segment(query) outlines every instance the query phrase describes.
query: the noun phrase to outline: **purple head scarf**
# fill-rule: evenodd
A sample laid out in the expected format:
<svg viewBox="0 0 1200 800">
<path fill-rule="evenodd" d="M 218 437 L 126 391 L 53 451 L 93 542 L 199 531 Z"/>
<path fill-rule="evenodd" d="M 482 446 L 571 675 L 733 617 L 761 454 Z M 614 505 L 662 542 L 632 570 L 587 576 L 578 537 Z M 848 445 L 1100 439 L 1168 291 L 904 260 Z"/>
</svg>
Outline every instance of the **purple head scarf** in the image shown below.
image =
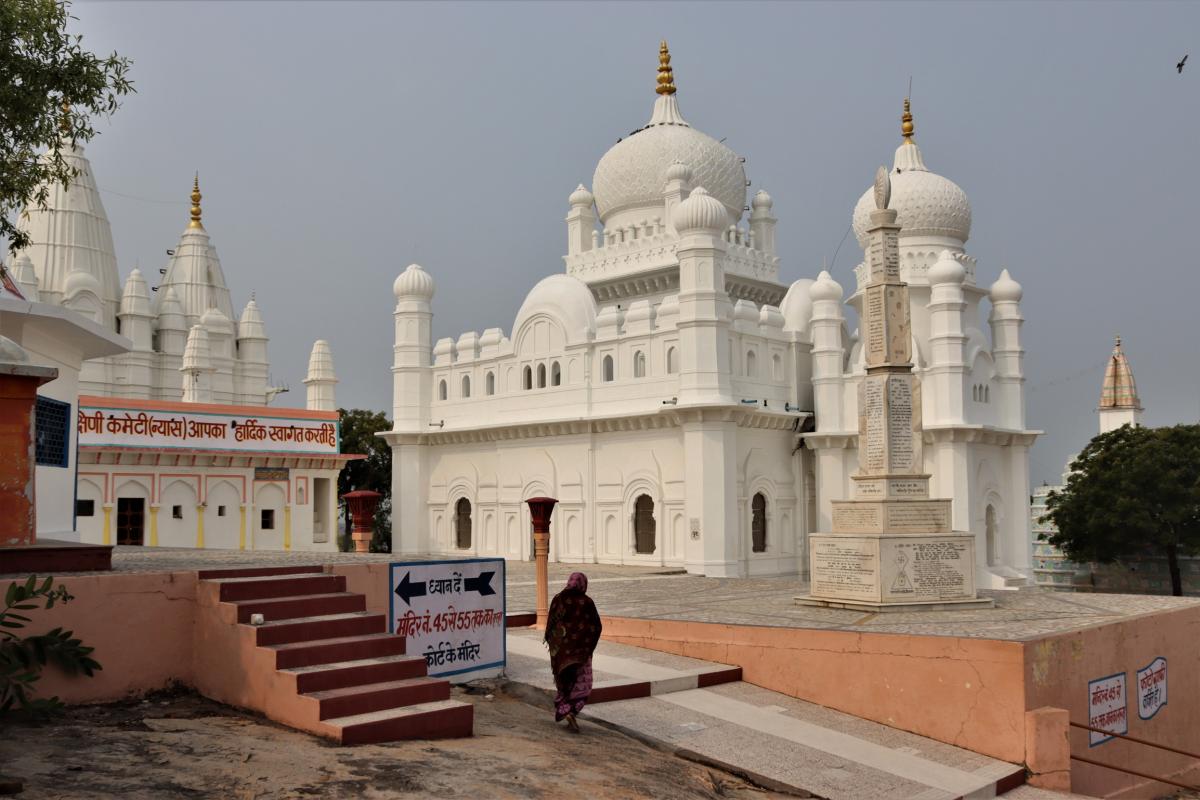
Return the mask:
<svg viewBox="0 0 1200 800">
<path fill-rule="evenodd" d="M 588 581 L 586 575 L 580 572 L 574 572 L 569 577 L 566 586 L 566 590 L 574 590 L 586 593 Z"/>
</svg>

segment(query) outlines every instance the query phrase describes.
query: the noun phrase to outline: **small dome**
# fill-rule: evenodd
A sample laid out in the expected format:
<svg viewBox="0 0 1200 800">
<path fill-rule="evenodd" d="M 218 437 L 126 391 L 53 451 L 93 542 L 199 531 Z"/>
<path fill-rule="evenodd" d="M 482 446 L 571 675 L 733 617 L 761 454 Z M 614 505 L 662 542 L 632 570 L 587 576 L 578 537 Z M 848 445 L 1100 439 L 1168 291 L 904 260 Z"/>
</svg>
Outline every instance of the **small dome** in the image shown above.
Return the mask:
<svg viewBox="0 0 1200 800">
<path fill-rule="evenodd" d="M 680 161 L 676 160 L 667 169 L 665 176 L 665 181 L 682 181 L 690 184 L 693 179 L 693 173 L 690 167 L 686 164 Z"/>
<path fill-rule="evenodd" d="M 101 283 L 92 273 L 76 268 L 69 273 L 64 283 L 64 298 L 69 299 L 82 292 L 90 292 L 99 297 L 101 296 Z"/>
<path fill-rule="evenodd" d="M 754 210 L 763 209 L 770 210 L 773 206 L 773 200 L 769 194 L 764 190 L 759 190 L 754 196 L 751 205 Z"/>
<path fill-rule="evenodd" d="M 930 268 L 927 275 L 930 285 L 947 284 L 960 284 L 965 280 L 966 272 L 962 265 L 949 250 L 942 250 L 937 261 Z"/>
<path fill-rule="evenodd" d="M 734 320 L 744 322 L 757 323 L 759 319 L 759 311 L 753 302 L 745 299 L 740 299 L 735 303 L 734 310 Z"/>
<path fill-rule="evenodd" d="M 780 310 L 784 319 L 784 331 L 804 332 L 808 330 L 812 314 L 812 299 L 810 295 L 810 289 L 814 283 L 813 279 L 803 278 L 794 282 L 787 292 L 780 306 Z"/>
<path fill-rule="evenodd" d="M 724 205 L 710 194 L 704 187 L 697 187 L 689 194 L 688 198 L 676 206 L 672 214 L 672 221 L 677 232 L 682 235 L 686 232 L 700 230 L 722 231 L 729 223 L 729 215 Z"/>
<path fill-rule="evenodd" d="M 782 329 L 786 323 L 779 307 L 768 305 L 764 305 L 760 311 L 759 320 L 760 324 L 767 327 L 778 328 Z"/>
<path fill-rule="evenodd" d="M 150 316 L 150 299 L 146 283 L 139 269 L 135 268 L 128 277 L 124 287 L 120 305 L 120 315 L 133 315 Z"/>
<path fill-rule="evenodd" d="M 823 270 L 819 275 L 816 281 L 810 286 L 809 291 L 810 298 L 814 301 L 829 301 L 840 302 L 845 295 L 842 286 L 833 279 L 828 271 Z"/>
<path fill-rule="evenodd" d="M 237 336 L 238 340 L 261 339 L 266 339 L 265 328 L 257 302 L 252 298 L 246 305 L 239 320 L 237 328 Z"/>
<path fill-rule="evenodd" d="M 938 236 L 965 243 L 969 237 L 972 219 L 970 203 L 964 191 L 952 181 L 927 169 L 918 146 L 913 141 L 900 144 L 896 152 L 893 169 L 890 174 L 891 190 L 890 208 L 898 211 L 897 222 L 901 227 L 900 238 L 916 236 Z M 860 245 L 866 247 L 871 212 L 876 210 L 873 185 L 860 198 L 853 212 L 853 228 Z"/>
<path fill-rule="evenodd" d="M 1022 299 L 1023 293 L 1021 285 L 1012 278 L 1007 269 L 1003 269 L 997 281 L 990 286 L 990 298 L 992 302 L 1018 302 Z"/>
<path fill-rule="evenodd" d="M 398 299 L 423 299 L 427 301 L 431 300 L 435 291 L 435 285 L 432 277 L 417 264 L 410 264 L 395 280 L 393 286 L 394 295 Z"/>
<path fill-rule="evenodd" d="M 518 312 L 512 330 L 515 341 L 524 322 L 535 314 L 544 313 L 559 320 L 565 327 L 569 341 L 584 338 L 595 330 L 597 307 L 591 291 L 586 284 L 576 278 L 563 274 L 555 274 L 541 280 L 529 292 Z"/>
<path fill-rule="evenodd" d="M 575 190 L 570 194 L 568 200 L 570 205 L 575 206 L 580 206 L 589 207 L 594 203 L 594 198 L 592 194 L 583 184 L 579 184 Z"/>
<path fill-rule="evenodd" d="M 200 318 L 200 323 L 209 333 L 218 334 L 232 334 L 234 327 L 232 321 L 222 312 L 214 306 L 210 306 Z"/>
<path fill-rule="evenodd" d="M 331 350 L 327 340 L 316 340 L 311 351 L 305 383 L 321 381 L 336 381 Z"/>
<path fill-rule="evenodd" d="M 186 343 L 182 361 L 181 371 L 194 370 L 210 370 L 210 354 L 208 334 L 202 325 L 195 325 L 190 329 Z"/>
</svg>

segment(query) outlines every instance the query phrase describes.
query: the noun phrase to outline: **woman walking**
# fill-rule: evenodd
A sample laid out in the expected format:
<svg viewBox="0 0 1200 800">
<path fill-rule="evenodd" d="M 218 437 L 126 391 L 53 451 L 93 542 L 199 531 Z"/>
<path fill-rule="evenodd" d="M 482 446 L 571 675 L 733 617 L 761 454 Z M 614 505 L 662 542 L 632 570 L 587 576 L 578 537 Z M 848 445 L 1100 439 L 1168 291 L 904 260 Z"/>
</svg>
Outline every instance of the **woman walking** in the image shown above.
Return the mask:
<svg viewBox="0 0 1200 800">
<path fill-rule="evenodd" d="M 555 713 L 556 722 L 566 719 L 569 731 L 579 733 L 576 716 L 584 707 L 592 687 L 591 658 L 600 638 L 602 626 L 599 615 L 591 598 L 586 594 L 587 578 L 583 573 L 575 572 L 570 575 L 565 589 L 555 596 L 550 607 L 544 637 L 551 656 L 551 665 L 556 684 Z"/>
</svg>

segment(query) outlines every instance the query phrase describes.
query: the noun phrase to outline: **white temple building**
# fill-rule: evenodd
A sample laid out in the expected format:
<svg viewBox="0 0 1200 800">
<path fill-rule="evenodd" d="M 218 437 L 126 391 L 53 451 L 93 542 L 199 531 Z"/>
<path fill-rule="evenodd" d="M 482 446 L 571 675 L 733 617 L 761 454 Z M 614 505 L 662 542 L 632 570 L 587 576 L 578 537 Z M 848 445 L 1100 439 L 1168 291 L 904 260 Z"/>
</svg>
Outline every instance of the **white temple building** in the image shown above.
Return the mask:
<svg viewBox="0 0 1200 800">
<path fill-rule="evenodd" d="M 315 342 L 306 379 L 306 409 L 267 407 L 280 390 L 269 385 L 268 339 L 260 309 L 252 296 L 236 319 L 223 268 L 203 223 L 198 176 L 192 184 L 190 218 L 155 288 L 136 267 L 121 285 L 110 226 L 90 164 L 81 147 L 63 143 L 63 156 L 80 174 L 67 185 L 50 185 L 46 206 L 25 208 L 20 221 L 33 241 L 10 262 L 13 281 L 26 306 L 22 319 L 0 315 L 0 332 L 56 315 L 70 318 L 91 337 L 75 336 L 74 368 L 44 390 L 68 425 L 60 440 L 63 457 L 54 476 L 38 471 L 39 513 L 55 537 L 93 543 L 256 549 L 336 549 L 337 473 L 351 456 L 341 455 L 332 353 L 326 341 Z M 42 487 L 53 492 L 53 510 L 43 514 Z M 1 298 L 0 312 L 8 312 L 9 298 Z"/>
<path fill-rule="evenodd" d="M 565 273 L 552 274 L 532 287 L 508 334 L 495 328 L 431 342 L 433 276 L 414 264 L 395 279 L 394 429 L 385 436 L 393 447 L 393 547 L 397 552 L 532 557 L 531 524 L 524 500 L 544 494 L 559 499 L 552 522 L 551 558 L 559 561 L 669 566 L 711 576 L 807 574 L 807 535 L 830 526 L 831 501 L 850 498 L 850 476 L 857 464 L 858 385 L 865 372 L 857 335 L 846 326 L 845 305 L 859 309 L 864 278 L 860 264 L 847 291 L 829 274 L 781 284 L 772 198 L 759 190 L 748 203 L 743 159 L 730 147 L 691 127 L 682 115 L 665 42 L 650 121 L 602 155 L 588 189 L 581 184 L 568 197 Z M 1023 585 L 1030 575 L 1028 449 L 1038 434 L 1025 424 L 1020 311 L 1021 287 L 1003 270 L 989 289 L 979 286 L 975 259 L 965 253 L 972 213 L 964 191 L 925 166 L 906 103 L 901 142 L 892 167 L 892 207 L 899 211 L 901 275 L 910 285 L 914 372 L 921 379 L 926 465 L 933 476 L 931 496 L 953 498 L 953 529 L 975 533 L 979 588 Z M 854 210 L 854 229 L 864 247 L 871 189 Z"/>
</svg>

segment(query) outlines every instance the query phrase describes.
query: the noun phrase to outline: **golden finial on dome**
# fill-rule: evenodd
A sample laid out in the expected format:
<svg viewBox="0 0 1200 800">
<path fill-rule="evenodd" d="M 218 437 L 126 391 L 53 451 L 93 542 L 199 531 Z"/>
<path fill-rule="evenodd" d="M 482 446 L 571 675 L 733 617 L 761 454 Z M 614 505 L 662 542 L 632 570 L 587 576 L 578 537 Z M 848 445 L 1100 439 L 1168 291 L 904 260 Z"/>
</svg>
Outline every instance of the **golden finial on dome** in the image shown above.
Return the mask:
<svg viewBox="0 0 1200 800">
<path fill-rule="evenodd" d="M 656 93 L 663 95 L 672 95 L 676 93 L 676 88 L 673 81 L 673 71 L 670 65 L 671 58 L 665 38 L 660 45 L 659 62 Z"/>
<path fill-rule="evenodd" d="M 904 111 L 902 117 L 902 125 L 901 127 L 904 141 L 910 144 L 914 142 L 912 138 L 914 131 L 913 117 L 910 108 L 910 99 L 906 97 L 904 101 Z"/>
<path fill-rule="evenodd" d="M 203 229 L 201 218 L 202 213 L 200 204 L 202 197 L 199 189 L 197 172 L 194 178 L 193 188 L 190 197 L 192 204 L 190 211 L 191 220 L 190 218 L 189 228 L 196 228 Z"/>
</svg>

